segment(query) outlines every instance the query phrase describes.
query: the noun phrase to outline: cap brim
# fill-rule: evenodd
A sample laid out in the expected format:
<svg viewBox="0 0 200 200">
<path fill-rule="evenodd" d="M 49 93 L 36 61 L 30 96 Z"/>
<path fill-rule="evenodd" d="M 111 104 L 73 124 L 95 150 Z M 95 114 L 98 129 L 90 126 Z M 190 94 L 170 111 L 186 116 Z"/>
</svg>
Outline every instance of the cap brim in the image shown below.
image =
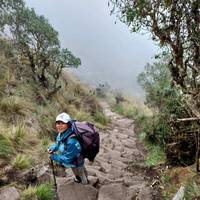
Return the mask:
<svg viewBox="0 0 200 200">
<path fill-rule="evenodd" d="M 70 121 L 65 122 L 67 121 L 60 120 L 56 120 L 56 122 L 60 122 L 59 121 L 64 123 L 68 123 Z"/>
</svg>

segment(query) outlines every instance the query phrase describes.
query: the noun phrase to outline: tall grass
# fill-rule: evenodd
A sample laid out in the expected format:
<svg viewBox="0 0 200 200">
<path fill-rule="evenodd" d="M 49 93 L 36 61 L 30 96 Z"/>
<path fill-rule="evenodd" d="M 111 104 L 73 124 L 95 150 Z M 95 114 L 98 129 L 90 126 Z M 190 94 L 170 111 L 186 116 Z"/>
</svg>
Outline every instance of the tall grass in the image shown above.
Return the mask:
<svg viewBox="0 0 200 200">
<path fill-rule="evenodd" d="M 145 146 L 148 151 L 145 163 L 146 163 L 146 165 L 150 167 L 153 166 L 154 166 L 165 163 L 166 159 L 165 153 L 163 149 L 160 146 L 148 143 L 148 144 L 145 145 Z"/>
<path fill-rule="evenodd" d="M 126 117 L 131 119 L 138 120 L 140 123 L 144 118 L 146 116 L 151 116 L 152 114 L 150 110 L 141 102 L 133 101 L 127 101 L 116 104 L 111 103 L 111 106 L 114 111 Z"/>
<path fill-rule="evenodd" d="M 22 148 L 20 147 L 24 146 L 27 135 L 27 131 L 25 127 L 26 126 L 20 125 L 16 127 L 13 127 L 11 135 L 11 139 L 13 144 L 15 148 L 19 148 L 17 147 Z"/>
<path fill-rule="evenodd" d="M 17 115 L 26 116 L 28 111 L 32 110 L 32 108 L 31 104 L 24 99 L 24 98 L 16 96 L 7 96 L 9 97 L 4 97 L 0 102 L 0 108 L 3 113 L 7 115 Z"/>
<path fill-rule="evenodd" d="M 78 110 L 74 117 L 76 119 L 80 121 L 92 121 L 92 117 L 91 114 L 82 110 L 79 111 Z"/>
<path fill-rule="evenodd" d="M 54 195 L 55 196 L 52 185 L 50 184 L 42 184 L 36 187 L 29 187 L 25 190 L 23 191 L 21 196 L 21 200 L 53 200 L 55 199 Z"/>
<path fill-rule="evenodd" d="M 101 112 L 97 112 L 94 114 L 94 118 L 95 122 L 97 122 L 105 126 L 109 124 L 111 122 L 110 118 L 109 118 L 104 115 L 105 114 Z"/>
<path fill-rule="evenodd" d="M 135 119 L 138 113 L 138 109 L 134 106 L 127 103 L 121 103 L 119 104 L 115 104 L 114 109 L 118 113 L 126 117 L 130 118 Z"/>
<path fill-rule="evenodd" d="M 154 144 L 152 143 L 147 140 L 146 139 L 146 134 L 145 132 L 141 132 L 139 135 L 140 142 L 141 141 L 142 141 L 144 145 L 146 150 L 147 150 L 147 155 L 145 159 L 145 164 L 150 167 L 153 166 L 154 166 L 165 163 L 166 159 L 166 155 L 165 154 L 164 149 L 156 144 Z"/>
<path fill-rule="evenodd" d="M 197 183 L 193 180 L 194 181 L 190 182 L 186 185 L 184 198 L 186 199 L 184 200 L 199 199 L 200 195 L 200 189 Z"/>
<path fill-rule="evenodd" d="M 36 188 L 34 187 L 29 187 L 23 191 L 21 196 L 21 200 L 37 200 L 36 192 Z"/>
<path fill-rule="evenodd" d="M 8 137 L 6 135 L 0 134 L 0 157 L 6 158 L 10 158 L 10 156 L 14 153 L 14 149 L 13 148 L 12 143 Z"/>
<path fill-rule="evenodd" d="M 4 94 L 5 93 L 5 89 L 9 90 L 8 89 L 9 85 L 11 82 L 13 86 L 14 84 L 15 86 L 16 80 L 14 73 L 13 72 L 12 73 L 10 69 L 6 67 L 7 63 L 6 64 L 2 64 L 1 66 L 0 73 L 0 96 Z M 6 61 L 5 58 L 6 57 L 0 56 L 0 59 L 1 63 L 5 61 Z"/>
<path fill-rule="evenodd" d="M 10 133 L 10 138 L 12 142 L 13 146 L 17 151 L 24 152 L 26 148 L 27 149 L 30 149 L 36 145 L 38 140 L 34 134 L 24 125 L 23 124 L 19 124 L 18 126 L 13 127 Z"/>
<path fill-rule="evenodd" d="M 52 185 L 48 184 L 43 184 L 39 185 L 36 189 L 36 193 L 38 200 L 53 200 L 54 198 L 54 194 Z"/>
<path fill-rule="evenodd" d="M 44 112 L 39 115 L 38 116 L 38 120 L 40 127 L 40 135 L 45 136 L 51 136 L 49 137 L 54 138 L 55 126 L 55 113 L 54 115 L 49 112 L 47 111 L 49 110 L 44 110 Z"/>
<path fill-rule="evenodd" d="M 11 163 L 14 168 L 19 169 L 21 170 L 30 168 L 32 166 L 33 162 L 32 158 L 30 156 L 23 154 L 18 154 Z"/>
</svg>

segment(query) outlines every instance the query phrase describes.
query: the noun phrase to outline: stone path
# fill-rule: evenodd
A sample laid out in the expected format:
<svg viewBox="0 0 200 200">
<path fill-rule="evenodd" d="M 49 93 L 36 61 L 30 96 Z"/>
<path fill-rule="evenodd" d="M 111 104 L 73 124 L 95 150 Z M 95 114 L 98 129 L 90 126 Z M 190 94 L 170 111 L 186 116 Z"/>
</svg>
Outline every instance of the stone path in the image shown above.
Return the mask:
<svg viewBox="0 0 200 200">
<path fill-rule="evenodd" d="M 106 103 L 102 103 L 105 114 L 110 117 L 112 122 L 110 127 L 106 130 L 100 132 L 101 142 L 101 150 L 92 166 L 90 163 L 85 163 L 89 174 L 90 185 L 86 185 L 86 186 L 72 182 L 71 174 L 70 171 L 67 178 L 57 177 L 58 191 L 59 200 L 151 200 L 155 199 L 152 189 L 150 186 L 149 180 L 146 174 L 146 168 L 143 163 L 144 159 L 144 155 L 139 145 L 137 137 L 134 132 L 134 125 L 133 120 L 128 119 L 112 112 Z"/>
</svg>

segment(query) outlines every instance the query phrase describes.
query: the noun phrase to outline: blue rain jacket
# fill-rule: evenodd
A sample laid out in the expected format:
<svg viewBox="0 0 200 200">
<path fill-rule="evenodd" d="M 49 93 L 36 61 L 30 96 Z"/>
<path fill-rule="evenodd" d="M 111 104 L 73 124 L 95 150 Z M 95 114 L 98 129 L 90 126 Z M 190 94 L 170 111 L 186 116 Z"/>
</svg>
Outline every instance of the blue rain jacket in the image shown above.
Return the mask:
<svg viewBox="0 0 200 200">
<path fill-rule="evenodd" d="M 73 137 L 66 140 L 65 139 L 71 134 L 73 134 L 73 130 L 72 128 L 68 128 L 64 133 L 58 133 L 56 140 L 56 143 L 49 147 L 49 150 L 53 151 L 53 153 L 50 158 L 55 161 L 67 168 L 70 167 L 80 167 L 84 165 L 84 160 L 82 155 L 81 154 L 81 146 L 79 142 L 76 138 Z"/>
</svg>

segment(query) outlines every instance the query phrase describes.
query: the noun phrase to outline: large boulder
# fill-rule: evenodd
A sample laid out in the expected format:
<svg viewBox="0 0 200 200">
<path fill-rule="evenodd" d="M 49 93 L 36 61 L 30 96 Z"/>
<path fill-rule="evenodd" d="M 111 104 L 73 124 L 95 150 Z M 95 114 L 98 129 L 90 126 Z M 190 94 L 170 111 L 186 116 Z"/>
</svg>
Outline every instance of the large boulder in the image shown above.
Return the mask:
<svg viewBox="0 0 200 200">
<path fill-rule="evenodd" d="M 105 185 L 100 188 L 99 193 L 98 200 L 121 200 L 126 199 L 127 188 L 121 183 L 117 183 L 119 184 L 115 184 Z"/>
<path fill-rule="evenodd" d="M 20 195 L 16 188 L 14 187 L 7 187 L 0 190 L 0 200 L 18 200 L 20 199 Z"/>
<path fill-rule="evenodd" d="M 90 185 L 83 185 L 79 183 L 74 183 L 72 179 L 62 178 L 58 178 L 57 181 L 57 192 L 59 200 L 84 200 L 95 200 L 97 199 L 97 195 L 98 193 L 97 189 Z"/>
</svg>

